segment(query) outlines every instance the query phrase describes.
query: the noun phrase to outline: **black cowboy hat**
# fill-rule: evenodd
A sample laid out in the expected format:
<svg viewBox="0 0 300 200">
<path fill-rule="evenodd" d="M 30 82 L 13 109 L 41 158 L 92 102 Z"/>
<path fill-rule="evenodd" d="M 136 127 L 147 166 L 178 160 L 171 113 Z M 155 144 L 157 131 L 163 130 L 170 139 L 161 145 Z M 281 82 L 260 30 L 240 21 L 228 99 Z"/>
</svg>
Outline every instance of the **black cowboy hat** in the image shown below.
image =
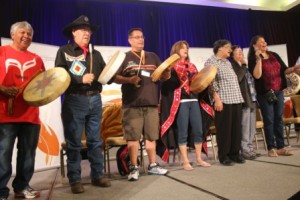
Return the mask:
<svg viewBox="0 0 300 200">
<path fill-rule="evenodd" d="M 84 15 L 82 15 L 76 19 L 71 23 L 64 27 L 63 32 L 64 35 L 70 38 L 72 37 L 72 30 L 77 28 L 79 27 L 86 26 L 90 28 L 92 32 L 94 32 L 98 30 L 99 28 L 99 26 L 90 24 L 88 17 Z"/>
</svg>

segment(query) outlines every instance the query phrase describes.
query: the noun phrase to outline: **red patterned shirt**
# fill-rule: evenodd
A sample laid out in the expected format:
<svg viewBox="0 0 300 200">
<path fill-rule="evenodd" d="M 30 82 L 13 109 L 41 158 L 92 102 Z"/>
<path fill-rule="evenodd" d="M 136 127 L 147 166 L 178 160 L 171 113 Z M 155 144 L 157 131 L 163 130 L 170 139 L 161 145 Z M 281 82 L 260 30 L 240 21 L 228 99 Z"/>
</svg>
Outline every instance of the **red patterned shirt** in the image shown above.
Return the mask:
<svg viewBox="0 0 300 200">
<path fill-rule="evenodd" d="M 270 53 L 268 59 L 263 59 L 262 62 L 262 68 L 264 76 L 264 81 L 265 89 L 268 90 L 272 89 L 275 90 L 280 90 L 281 88 L 282 82 L 280 74 L 280 64 L 272 53 Z"/>
</svg>

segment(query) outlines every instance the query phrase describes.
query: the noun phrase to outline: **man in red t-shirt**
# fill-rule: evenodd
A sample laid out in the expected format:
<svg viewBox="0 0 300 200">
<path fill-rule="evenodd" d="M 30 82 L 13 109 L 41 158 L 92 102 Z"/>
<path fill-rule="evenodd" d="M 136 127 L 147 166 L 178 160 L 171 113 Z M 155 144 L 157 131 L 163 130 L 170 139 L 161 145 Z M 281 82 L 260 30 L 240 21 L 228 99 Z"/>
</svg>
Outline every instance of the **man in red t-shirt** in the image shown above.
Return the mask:
<svg viewBox="0 0 300 200">
<path fill-rule="evenodd" d="M 44 63 L 41 58 L 37 55 L 27 50 L 32 41 L 33 33 L 32 27 L 27 21 L 19 22 L 12 25 L 10 32 L 12 40 L 12 44 L 0 47 L 0 170 L 0 199 L 7 199 L 9 195 L 9 189 L 7 185 L 10 179 L 12 171 L 12 157 L 15 140 L 18 138 L 17 148 L 18 146 L 16 175 L 12 183 L 16 198 L 35 198 L 40 196 L 39 192 L 32 189 L 29 185 L 31 179 L 34 172 L 35 157 L 39 136 L 40 127 L 39 114 L 39 108 L 27 104 L 22 95 L 22 89 L 39 70 L 45 71 Z"/>
</svg>

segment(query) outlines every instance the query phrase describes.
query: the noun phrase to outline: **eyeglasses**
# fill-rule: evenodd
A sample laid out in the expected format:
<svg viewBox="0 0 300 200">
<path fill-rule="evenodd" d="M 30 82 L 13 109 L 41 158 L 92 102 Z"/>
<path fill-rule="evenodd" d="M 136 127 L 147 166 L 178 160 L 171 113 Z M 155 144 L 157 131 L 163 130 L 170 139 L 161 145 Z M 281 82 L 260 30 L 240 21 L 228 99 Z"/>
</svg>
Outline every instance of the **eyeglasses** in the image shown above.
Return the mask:
<svg viewBox="0 0 300 200">
<path fill-rule="evenodd" d="M 132 36 L 129 38 L 133 38 L 137 40 L 140 39 L 145 39 L 145 36 Z"/>
</svg>

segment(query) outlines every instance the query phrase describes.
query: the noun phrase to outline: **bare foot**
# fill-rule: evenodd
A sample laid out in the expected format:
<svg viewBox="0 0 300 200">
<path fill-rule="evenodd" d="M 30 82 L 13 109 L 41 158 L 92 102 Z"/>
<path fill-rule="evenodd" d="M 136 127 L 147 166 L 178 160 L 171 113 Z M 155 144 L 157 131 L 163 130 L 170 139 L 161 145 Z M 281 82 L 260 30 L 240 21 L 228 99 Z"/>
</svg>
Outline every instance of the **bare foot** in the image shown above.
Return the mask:
<svg viewBox="0 0 300 200">
<path fill-rule="evenodd" d="M 211 165 L 211 164 L 206 162 L 202 160 L 201 161 L 197 161 L 197 166 L 208 167 L 212 166 Z"/>
<path fill-rule="evenodd" d="M 187 163 L 183 163 L 182 165 L 184 170 L 189 171 L 194 170 L 194 169 L 190 164 L 188 161 Z"/>
</svg>

